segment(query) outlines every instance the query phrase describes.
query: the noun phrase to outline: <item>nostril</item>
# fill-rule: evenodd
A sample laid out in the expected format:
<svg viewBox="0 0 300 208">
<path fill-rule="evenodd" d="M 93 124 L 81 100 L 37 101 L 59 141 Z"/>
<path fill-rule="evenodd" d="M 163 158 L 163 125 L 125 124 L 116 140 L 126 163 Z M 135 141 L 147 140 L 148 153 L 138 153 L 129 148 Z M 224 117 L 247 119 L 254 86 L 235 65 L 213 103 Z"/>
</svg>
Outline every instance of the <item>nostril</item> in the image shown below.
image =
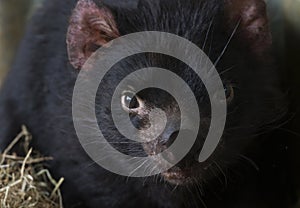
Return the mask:
<svg viewBox="0 0 300 208">
<path fill-rule="evenodd" d="M 179 167 L 184 167 L 189 166 L 194 163 L 198 161 L 198 159 L 199 155 L 204 143 L 204 139 L 200 136 L 198 135 L 196 139 L 194 138 L 195 134 L 193 134 L 193 132 L 187 129 L 183 129 L 179 131 L 175 131 L 167 137 L 165 139 L 165 143 L 164 141 L 163 145 L 165 148 L 169 148 L 175 141 L 180 133 L 184 140 L 188 142 L 191 142 L 191 140 L 195 140 L 193 141 L 193 145 L 189 151 L 185 156 L 177 165 Z M 176 157 L 176 155 L 173 155 L 173 157 Z"/>
<path fill-rule="evenodd" d="M 164 146 L 168 146 L 167 147 L 171 146 L 176 139 L 179 133 L 179 131 L 176 131 L 172 133 L 166 141 L 165 140 Z"/>
</svg>

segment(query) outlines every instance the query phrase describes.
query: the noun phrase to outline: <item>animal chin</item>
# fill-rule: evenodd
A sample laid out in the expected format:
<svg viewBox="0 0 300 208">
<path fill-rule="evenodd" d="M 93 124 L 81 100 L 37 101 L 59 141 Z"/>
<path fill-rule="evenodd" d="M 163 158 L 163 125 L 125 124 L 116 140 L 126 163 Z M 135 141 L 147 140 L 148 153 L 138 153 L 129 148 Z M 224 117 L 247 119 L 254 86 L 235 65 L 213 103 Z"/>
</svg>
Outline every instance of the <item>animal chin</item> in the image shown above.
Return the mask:
<svg viewBox="0 0 300 208">
<path fill-rule="evenodd" d="M 191 169 L 179 170 L 171 168 L 171 169 L 165 172 L 161 173 L 161 175 L 165 180 L 171 184 L 178 185 L 187 185 L 193 183 L 193 177 Z"/>
</svg>

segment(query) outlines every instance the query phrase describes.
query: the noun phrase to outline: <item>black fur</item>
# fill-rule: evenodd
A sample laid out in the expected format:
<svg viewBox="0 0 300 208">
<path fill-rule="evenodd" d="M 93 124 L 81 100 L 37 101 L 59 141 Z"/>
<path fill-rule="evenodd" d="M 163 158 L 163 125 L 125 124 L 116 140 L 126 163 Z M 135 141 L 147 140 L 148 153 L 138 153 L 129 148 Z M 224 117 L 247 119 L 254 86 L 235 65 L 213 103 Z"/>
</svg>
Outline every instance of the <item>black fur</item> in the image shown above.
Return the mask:
<svg viewBox="0 0 300 208">
<path fill-rule="evenodd" d="M 73 126 L 71 111 L 71 98 L 74 85 L 78 73 L 69 63 L 65 43 L 69 18 L 77 0 L 48 0 L 31 21 L 13 67 L 2 89 L 0 100 L 1 104 L 0 113 L 0 147 L 4 148 L 17 133 L 21 124 L 26 124 L 33 135 L 33 145 L 45 155 L 52 155 L 55 159 L 49 165 L 56 177 L 65 177 L 66 180 L 62 188 L 66 207 L 203 207 L 282 208 L 288 206 L 288 187 L 283 166 L 285 154 L 282 141 L 273 137 L 270 132 L 281 122 L 286 110 L 285 98 L 280 88 L 280 81 L 271 59 L 260 61 L 234 39 L 230 44 L 217 66 L 217 70 L 222 74 L 222 79 L 235 85 L 235 99 L 229 106 L 229 113 L 225 134 L 216 152 L 206 163 L 210 164 L 206 170 L 202 170 L 202 177 L 189 186 L 175 187 L 162 180 L 160 176 L 143 179 L 126 178 L 110 173 L 94 164 L 88 157 L 80 145 Z M 226 24 L 223 17 L 224 9 L 223 1 L 215 0 L 190 0 L 180 1 L 157 0 L 149 1 L 140 2 L 137 9 L 112 8 L 121 35 L 148 30 L 171 32 L 191 40 L 205 51 L 213 62 L 217 60 L 228 41 L 231 34 L 226 33 Z M 115 142 L 124 140 L 113 126 L 109 109 L 112 92 L 121 79 L 129 73 L 144 66 L 157 66 L 166 68 L 180 75 L 194 90 L 199 103 L 210 104 L 206 97 L 200 97 L 205 91 L 199 79 L 186 66 L 170 57 L 159 55 L 146 54 L 131 57 L 118 64 L 108 73 L 98 90 L 103 94 L 97 98 L 97 114 L 101 128 L 106 136 Z M 115 147 L 129 154 L 143 154 L 142 146 L 124 146 L 120 144 Z M 164 102 L 164 96 L 157 94 L 158 100 Z"/>
</svg>

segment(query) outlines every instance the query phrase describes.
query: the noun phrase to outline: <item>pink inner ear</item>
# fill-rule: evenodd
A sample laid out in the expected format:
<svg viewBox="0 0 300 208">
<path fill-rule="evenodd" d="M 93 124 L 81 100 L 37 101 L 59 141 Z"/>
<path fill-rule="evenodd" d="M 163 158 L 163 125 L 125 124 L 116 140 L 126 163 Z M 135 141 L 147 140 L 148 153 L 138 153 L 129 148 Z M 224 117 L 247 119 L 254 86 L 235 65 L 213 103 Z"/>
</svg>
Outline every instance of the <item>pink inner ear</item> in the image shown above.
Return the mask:
<svg viewBox="0 0 300 208">
<path fill-rule="evenodd" d="M 70 24 L 68 29 L 67 38 L 67 43 L 69 59 L 70 63 L 77 69 L 81 68 L 86 61 L 95 50 L 97 46 L 100 47 L 106 43 L 118 37 L 119 33 L 113 16 L 109 10 L 105 7 L 100 8 L 91 0 L 79 0 L 76 6 L 70 19 Z"/>
<path fill-rule="evenodd" d="M 271 35 L 269 30 L 268 19 L 266 9 L 266 5 L 264 0 L 225 0 L 226 12 L 229 18 L 229 24 L 234 28 L 234 23 L 238 22 L 240 19 L 239 36 L 240 41 L 246 43 L 251 50 L 253 52 L 259 56 L 263 55 L 271 47 L 272 41 Z"/>
</svg>

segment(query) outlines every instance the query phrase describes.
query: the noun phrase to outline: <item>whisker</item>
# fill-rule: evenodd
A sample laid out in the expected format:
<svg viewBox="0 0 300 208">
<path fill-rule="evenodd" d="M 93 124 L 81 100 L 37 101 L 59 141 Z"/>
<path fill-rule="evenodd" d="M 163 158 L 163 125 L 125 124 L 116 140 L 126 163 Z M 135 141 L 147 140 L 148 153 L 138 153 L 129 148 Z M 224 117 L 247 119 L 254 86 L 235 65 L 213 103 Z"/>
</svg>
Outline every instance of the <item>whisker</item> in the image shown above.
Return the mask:
<svg viewBox="0 0 300 208">
<path fill-rule="evenodd" d="M 215 60 L 214 66 L 218 66 L 217 65 L 225 53 L 234 36 L 236 33 L 239 26 L 241 22 L 241 20 L 239 20 L 232 33 L 229 39 L 220 55 L 216 61 Z"/>
<path fill-rule="evenodd" d="M 211 29 L 214 19 L 210 22 L 210 24 L 208 30 L 206 34 L 206 35 L 203 46 L 202 45 L 202 50 L 204 50 L 206 46 L 208 39 L 209 34 L 211 30 Z"/>
<path fill-rule="evenodd" d="M 250 158 L 245 156 L 241 154 L 239 154 L 239 157 L 245 160 L 250 163 L 251 166 L 255 168 L 256 171 L 259 171 L 260 169 L 256 163 L 251 159 Z"/>
<path fill-rule="evenodd" d="M 130 171 L 129 177 L 141 168 L 147 161 L 146 159 L 145 161 L 131 172 Z"/>
<path fill-rule="evenodd" d="M 281 130 L 291 134 L 295 136 L 300 137 L 300 133 L 297 132 L 292 130 L 283 128 L 279 128 L 279 130 Z"/>
<path fill-rule="evenodd" d="M 225 173 L 221 167 L 217 162 L 214 162 L 214 163 L 220 171 L 224 177 L 225 187 L 229 186 L 228 185 L 228 182 L 227 177 Z"/>
<path fill-rule="evenodd" d="M 237 66 L 234 66 L 230 67 L 219 73 L 219 75 L 222 75 L 230 71 L 236 67 Z"/>
</svg>

